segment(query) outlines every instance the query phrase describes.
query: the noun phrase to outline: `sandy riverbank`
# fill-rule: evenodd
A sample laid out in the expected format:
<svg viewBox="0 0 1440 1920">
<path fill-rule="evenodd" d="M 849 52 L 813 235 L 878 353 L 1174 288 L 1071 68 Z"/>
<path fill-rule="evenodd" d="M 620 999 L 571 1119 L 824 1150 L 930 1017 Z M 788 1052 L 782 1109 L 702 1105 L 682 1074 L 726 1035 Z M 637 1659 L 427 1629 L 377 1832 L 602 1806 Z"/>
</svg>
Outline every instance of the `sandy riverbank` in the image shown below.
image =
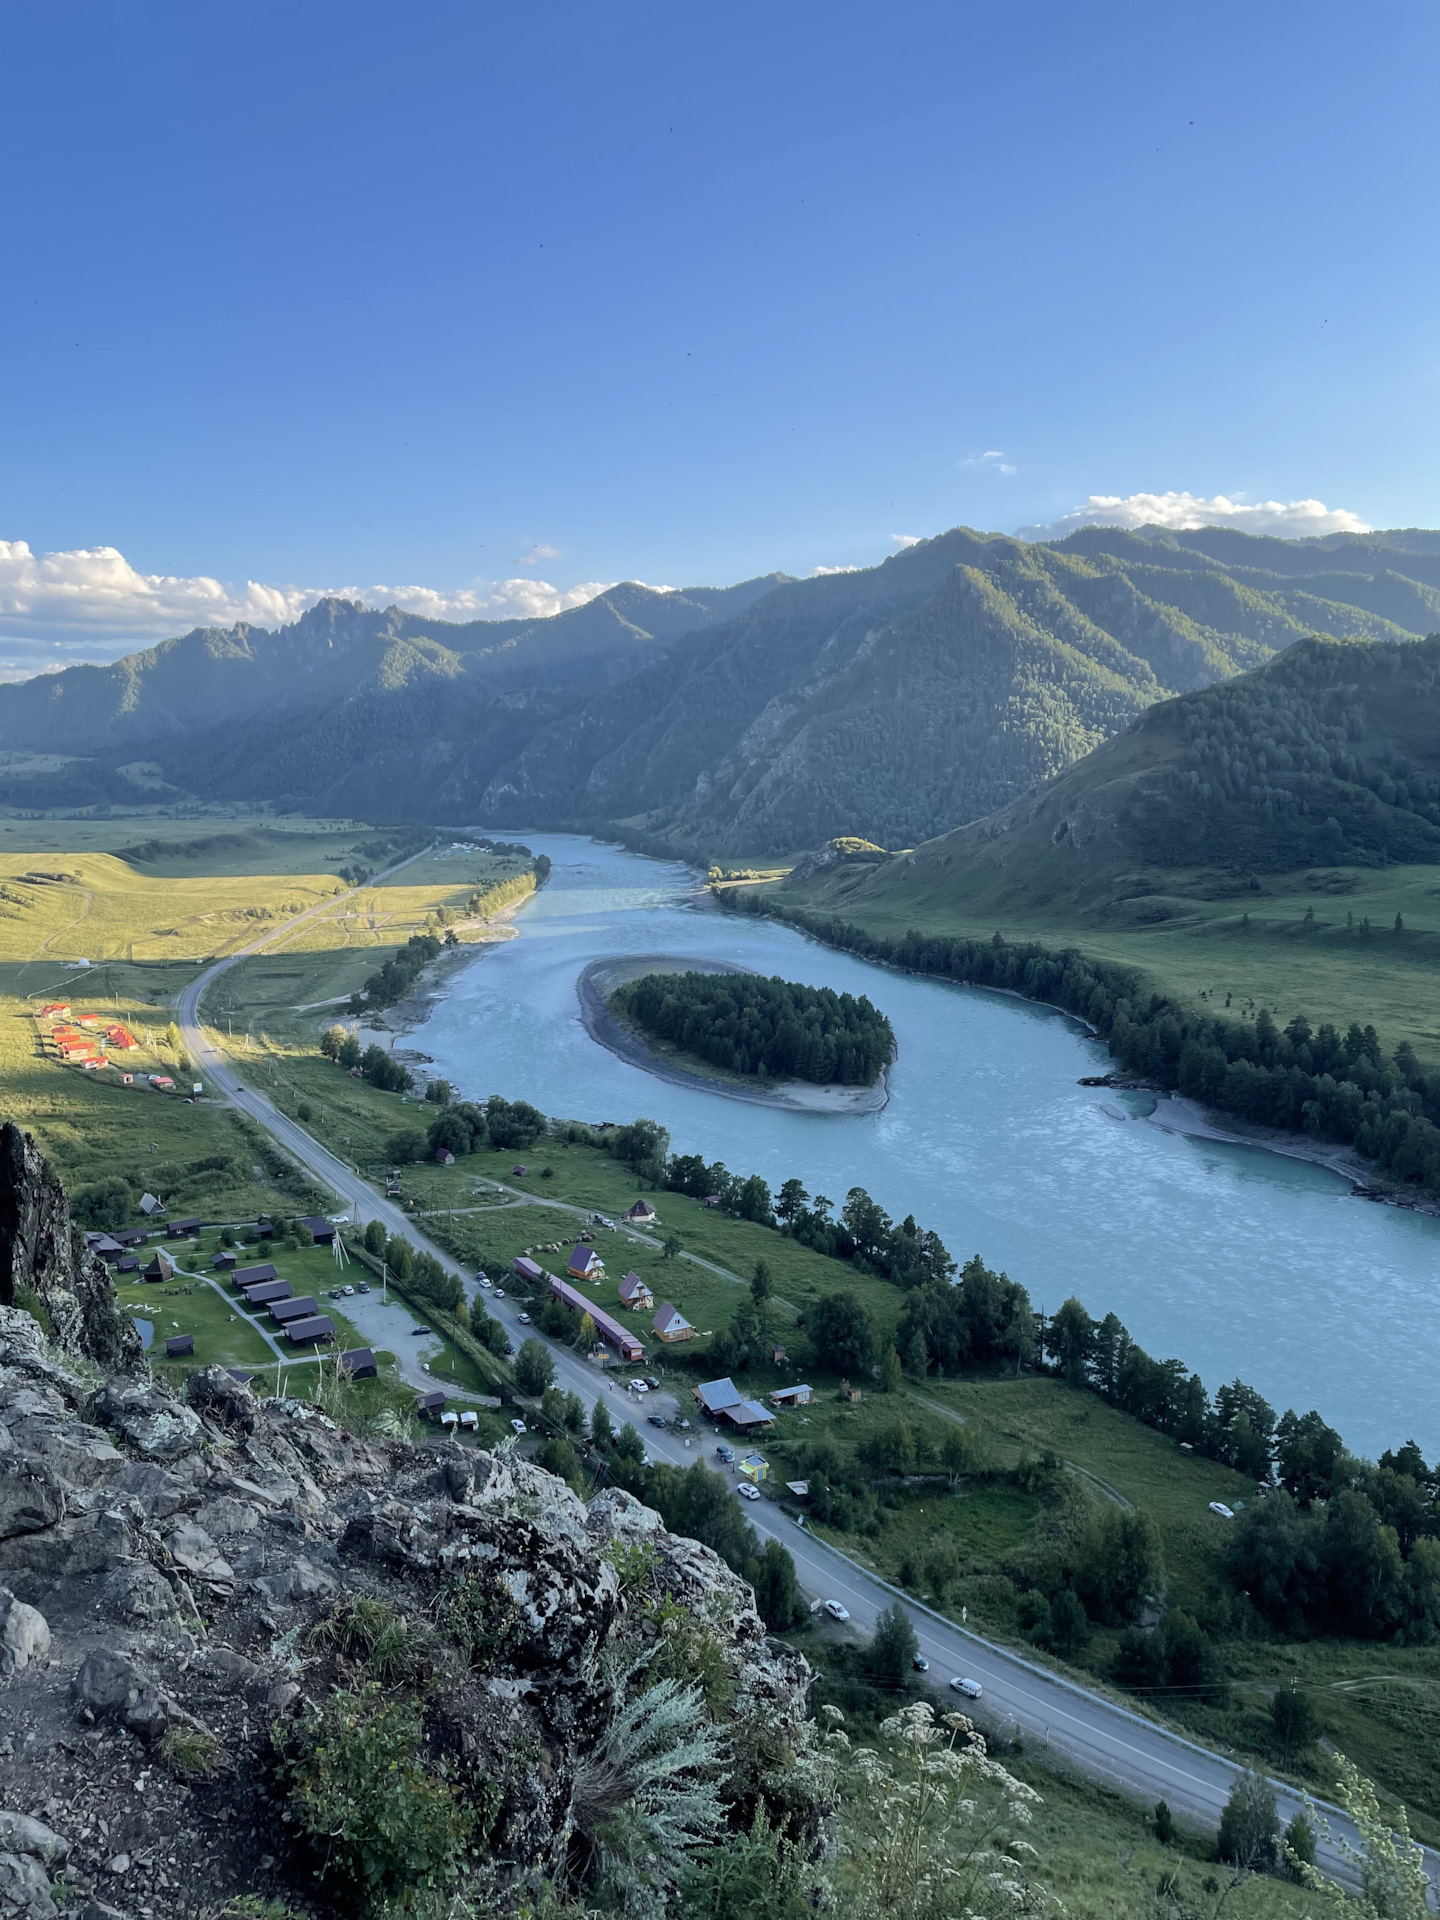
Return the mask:
<svg viewBox="0 0 1440 1920">
<path fill-rule="evenodd" d="M 717 961 L 673 955 L 612 956 L 589 963 L 576 982 L 582 1020 L 590 1037 L 621 1060 L 669 1083 L 752 1104 L 795 1112 L 832 1115 L 868 1114 L 882 1110 L 889 1099 L 886 1073 L 871 1087 L 821 1086 L 798 1080 L 748 1085 L 741 1081 L 693 1071 L 665 1059 L 632 1025 L 617 1018 L 607 1006 L 608 993 L 626 982 L 656 972 L 744 973 L 747 969 Z"/>
</svg>

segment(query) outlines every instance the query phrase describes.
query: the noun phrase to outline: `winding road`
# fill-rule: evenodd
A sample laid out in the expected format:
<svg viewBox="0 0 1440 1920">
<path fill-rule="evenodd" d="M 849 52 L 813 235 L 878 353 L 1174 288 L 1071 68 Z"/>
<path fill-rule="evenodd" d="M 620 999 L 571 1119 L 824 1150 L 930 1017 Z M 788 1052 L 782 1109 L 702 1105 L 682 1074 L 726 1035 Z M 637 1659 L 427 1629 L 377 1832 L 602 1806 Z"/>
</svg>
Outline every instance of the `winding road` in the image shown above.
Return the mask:
<svg viewBox="0 0 1440 1920">
<path fill-rule="evenodd" d="M 768 1500 L 747 1502 L 746 1517 L 759 1535 L 780 1541 L 792 1554 L 801 1584 L 811 1595 L 843 1604 L 856 1631 L 869 1635 L 880 1612 L 898 1600 L 910 1616 L 933 1678 L 943 1690 L 952 1675 L 980 1681 L 987 1715 L 1009 1732 L 1021 1731 L 1027 1743 L 1053 1750 L 1093 1778 L 1146 1805 L 1163 1798 L 1178 1817 L 1214 1832 L 1241 1766 L 1235 1759 L 1201 1746 L 933 1612 L 795 1523 Z M 234 964 L 336 905 L 332 899 L 205 969 L 177 998 L 177 1024 L 209 1087 L 267 1129 L 282 1147 L 362 1220 L 380 1219 L 389 1231 L 404 1235 L 460 1278 L 471 1298 L 479 1291 L 474 1277 L 419 1231 L 415 1221 L 259 1093 L 242 1085 L 200 1023 L 200 1006 L 207 989 Z M 567 1348 L 552 1343 L 557 1384 L 580 1395 L 588 1407 L 604 1398 L 614 1409 L 624 1398 L 621 1388 Z M 684 1467 L 694 1463 L 705 1443 L 703 1430 L 688 1450 L 680 1434 L 642 1427 L 651 1457 Z M 537 1330 L 520 1325 L 517 1303 L 486 1293 L 485 1304 L 517 1341 Z M 1353 1885 L 1356 1877 L 1335 1846 L 1321 1846 L 1320 1865 Z M 1301 1809 L 1300 1795 L 1276 1781 L 1282 1823 Z M 1343 1814 L 1320 1803 L 1335 1832 L 1356 1838 Z M 1440 1862 L 1426 1854 L 1433 1882 Z"/>
</svg>

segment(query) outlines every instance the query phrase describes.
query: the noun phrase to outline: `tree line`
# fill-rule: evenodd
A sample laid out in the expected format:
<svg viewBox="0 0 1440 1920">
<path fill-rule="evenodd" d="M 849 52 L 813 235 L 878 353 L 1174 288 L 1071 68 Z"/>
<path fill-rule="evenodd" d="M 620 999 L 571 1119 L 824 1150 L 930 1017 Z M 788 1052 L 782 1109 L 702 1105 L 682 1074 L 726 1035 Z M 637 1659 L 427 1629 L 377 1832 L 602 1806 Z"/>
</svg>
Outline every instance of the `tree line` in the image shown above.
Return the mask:
<svg viewBox="0 0 1440 1920">
<path fill-rule="evenodd" d="M 744 1074 L 800 1079 L 819 1084 L 871 1085 L 894 1055 L 894 1035 L 888 1019 L 866 998 L 782 980 L 743 974 L 712 974 L 693 971 L 682 974 L 653 974 L 619 986 L 609 996 L 610 1007 L 652 1034 L 724 1070 Z"/>
<path fill-rule="evenodd" d="M 1070 949 L 1053 950 L 1033 942 L 926 935 L 913 929 L 900 939 L 873 934 L 853 924 L 748 895 L 734 902 L 734 910 L 771 914 L 847 951 L 909 971 L 1008 991 L 1062 1008 L 1089 1023 L 1124 1070 L 1213 1107 L 1265 1125 L 1351 1146 L 1397 1180 L 1440 1190 L 1440 1074 L 1425 1069 L 1406 1040 L 1387 1054 L 1374 1027 L 1352 1023 L 1343 1034 L 1331 1022 L 1315 1027 L 1299 1013 L 1282 1029 L 1263 1006 L 1252 1020 L 1222 1012 L 1194 1014 L 1147 986 L 1139 972 Z"/>
</svg>

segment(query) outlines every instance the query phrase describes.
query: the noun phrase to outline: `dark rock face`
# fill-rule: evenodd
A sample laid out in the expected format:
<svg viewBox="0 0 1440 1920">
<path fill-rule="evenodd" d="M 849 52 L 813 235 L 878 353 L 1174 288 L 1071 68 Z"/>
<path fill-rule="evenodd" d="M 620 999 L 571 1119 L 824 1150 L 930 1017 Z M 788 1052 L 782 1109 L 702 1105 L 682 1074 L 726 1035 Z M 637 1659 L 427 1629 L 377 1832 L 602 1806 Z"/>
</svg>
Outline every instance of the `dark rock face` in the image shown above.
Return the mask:
<svg viewBox="0 0 1440 1920">
<path fill-rule="evenodd" d="M 186 1406 L 150 1380 L 116 1377 L 98 1389 L 59 1360 L 28 1313 L 0 1307 L 0 1486 L 16 1489 L 0 1551 L 0 1809 L 43 1809 L 49 1840 L 0 1811 L 0 1905 L 47 1920 L 59 1861 L 80 1907 L 194 1920 L 241 1894 L 284 1901 L 293 1912 L 346 1912 L 342 1890 L 318 1889 L 283 1820 L 275 1741 L 308 1724 L 334 1692 L 365 1684 L 364 1658 L 341 1647 L 332 1630 L 358 1602 L 378 1602 L 417 1631 L 431 1677 L 422 1692 L 427 1741 L 494 1797 L 488 1869 L 495 1889 L 560 1871 L 573 1853 L 582 1774 L 616 1716 L 623 1675 L 655 1653 L 677 1608 L 723 1659 L 733 1700 L 736 1824 L 747 1824 L 757 1803 L 812 1833 L 825 1815 L 808 1718 L 809 1670 L 799 1655 L 768 1640 L 749 1589 L 705 1546 L 669 1535 L 657 1515 L 617 1489 L 584 1503 L 560 1481 L 505 1452 L 355 1439 L 308 1402 L 260 1399 L 212 1369 L 192 1377 Z M 456 1589 L 480 1607 L 483 1645 L 460 1638 L 445 1609 Z M 186 1744 L 218 1755 L 214 1775 L 187 1775 L 175 1756 Z"/>
<path fill-rule="evenodd" d="M 89 1251 L 81 1234 L 72 1227 L 65 1190 L 31 1137 L 9 1121 L 0 1126 L 0 1308 L 13 1306 L 19 1287 L 33 1290 L 49 1317 L 54 1344 L 68 1354 L 90 1360 L 107 1371 L 141 1371 L 145 1364 L 138 1334 L 131 1322 L 117 1310 L 111 1280 L 103 1262 Z"/>
</svg>

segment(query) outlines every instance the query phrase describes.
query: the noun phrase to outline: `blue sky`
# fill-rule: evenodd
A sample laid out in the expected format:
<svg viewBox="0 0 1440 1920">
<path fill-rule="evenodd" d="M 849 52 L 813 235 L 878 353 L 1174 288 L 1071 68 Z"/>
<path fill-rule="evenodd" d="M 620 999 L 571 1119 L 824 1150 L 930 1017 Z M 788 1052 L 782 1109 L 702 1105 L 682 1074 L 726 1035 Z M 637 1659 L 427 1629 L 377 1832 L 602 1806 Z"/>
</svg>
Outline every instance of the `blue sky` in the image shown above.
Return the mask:
<svg viewBox="0 0 1440 1920">
<path fill-rule="evenodd" d="M 1318 500 L 1376 526 L 1437 523 L 1437 15 L 1430 4 L 1176 7 L 945 4 L 495 5 L 317 0 L 10 8 L 0 132 L 10 270 L 0 316 L 6 391 L 0 447 L 0 540 L 29 545 L 0 570 L 0 631 L 36 642 L 170 629 L 196 596 L 133 578 L 219 581 L 218 611 L 266 608 L 240 589 L 412 583 L 506 611 L 504 580 L 565 589 L 627 576 L 673 585 L 874 562 L 902 535 L 1053 523 L 1092 497 L 1184 491 L 1256 501 Z M 102 547 L 118 559 L 41 568 L 33 556 Z"/>
</svg>

